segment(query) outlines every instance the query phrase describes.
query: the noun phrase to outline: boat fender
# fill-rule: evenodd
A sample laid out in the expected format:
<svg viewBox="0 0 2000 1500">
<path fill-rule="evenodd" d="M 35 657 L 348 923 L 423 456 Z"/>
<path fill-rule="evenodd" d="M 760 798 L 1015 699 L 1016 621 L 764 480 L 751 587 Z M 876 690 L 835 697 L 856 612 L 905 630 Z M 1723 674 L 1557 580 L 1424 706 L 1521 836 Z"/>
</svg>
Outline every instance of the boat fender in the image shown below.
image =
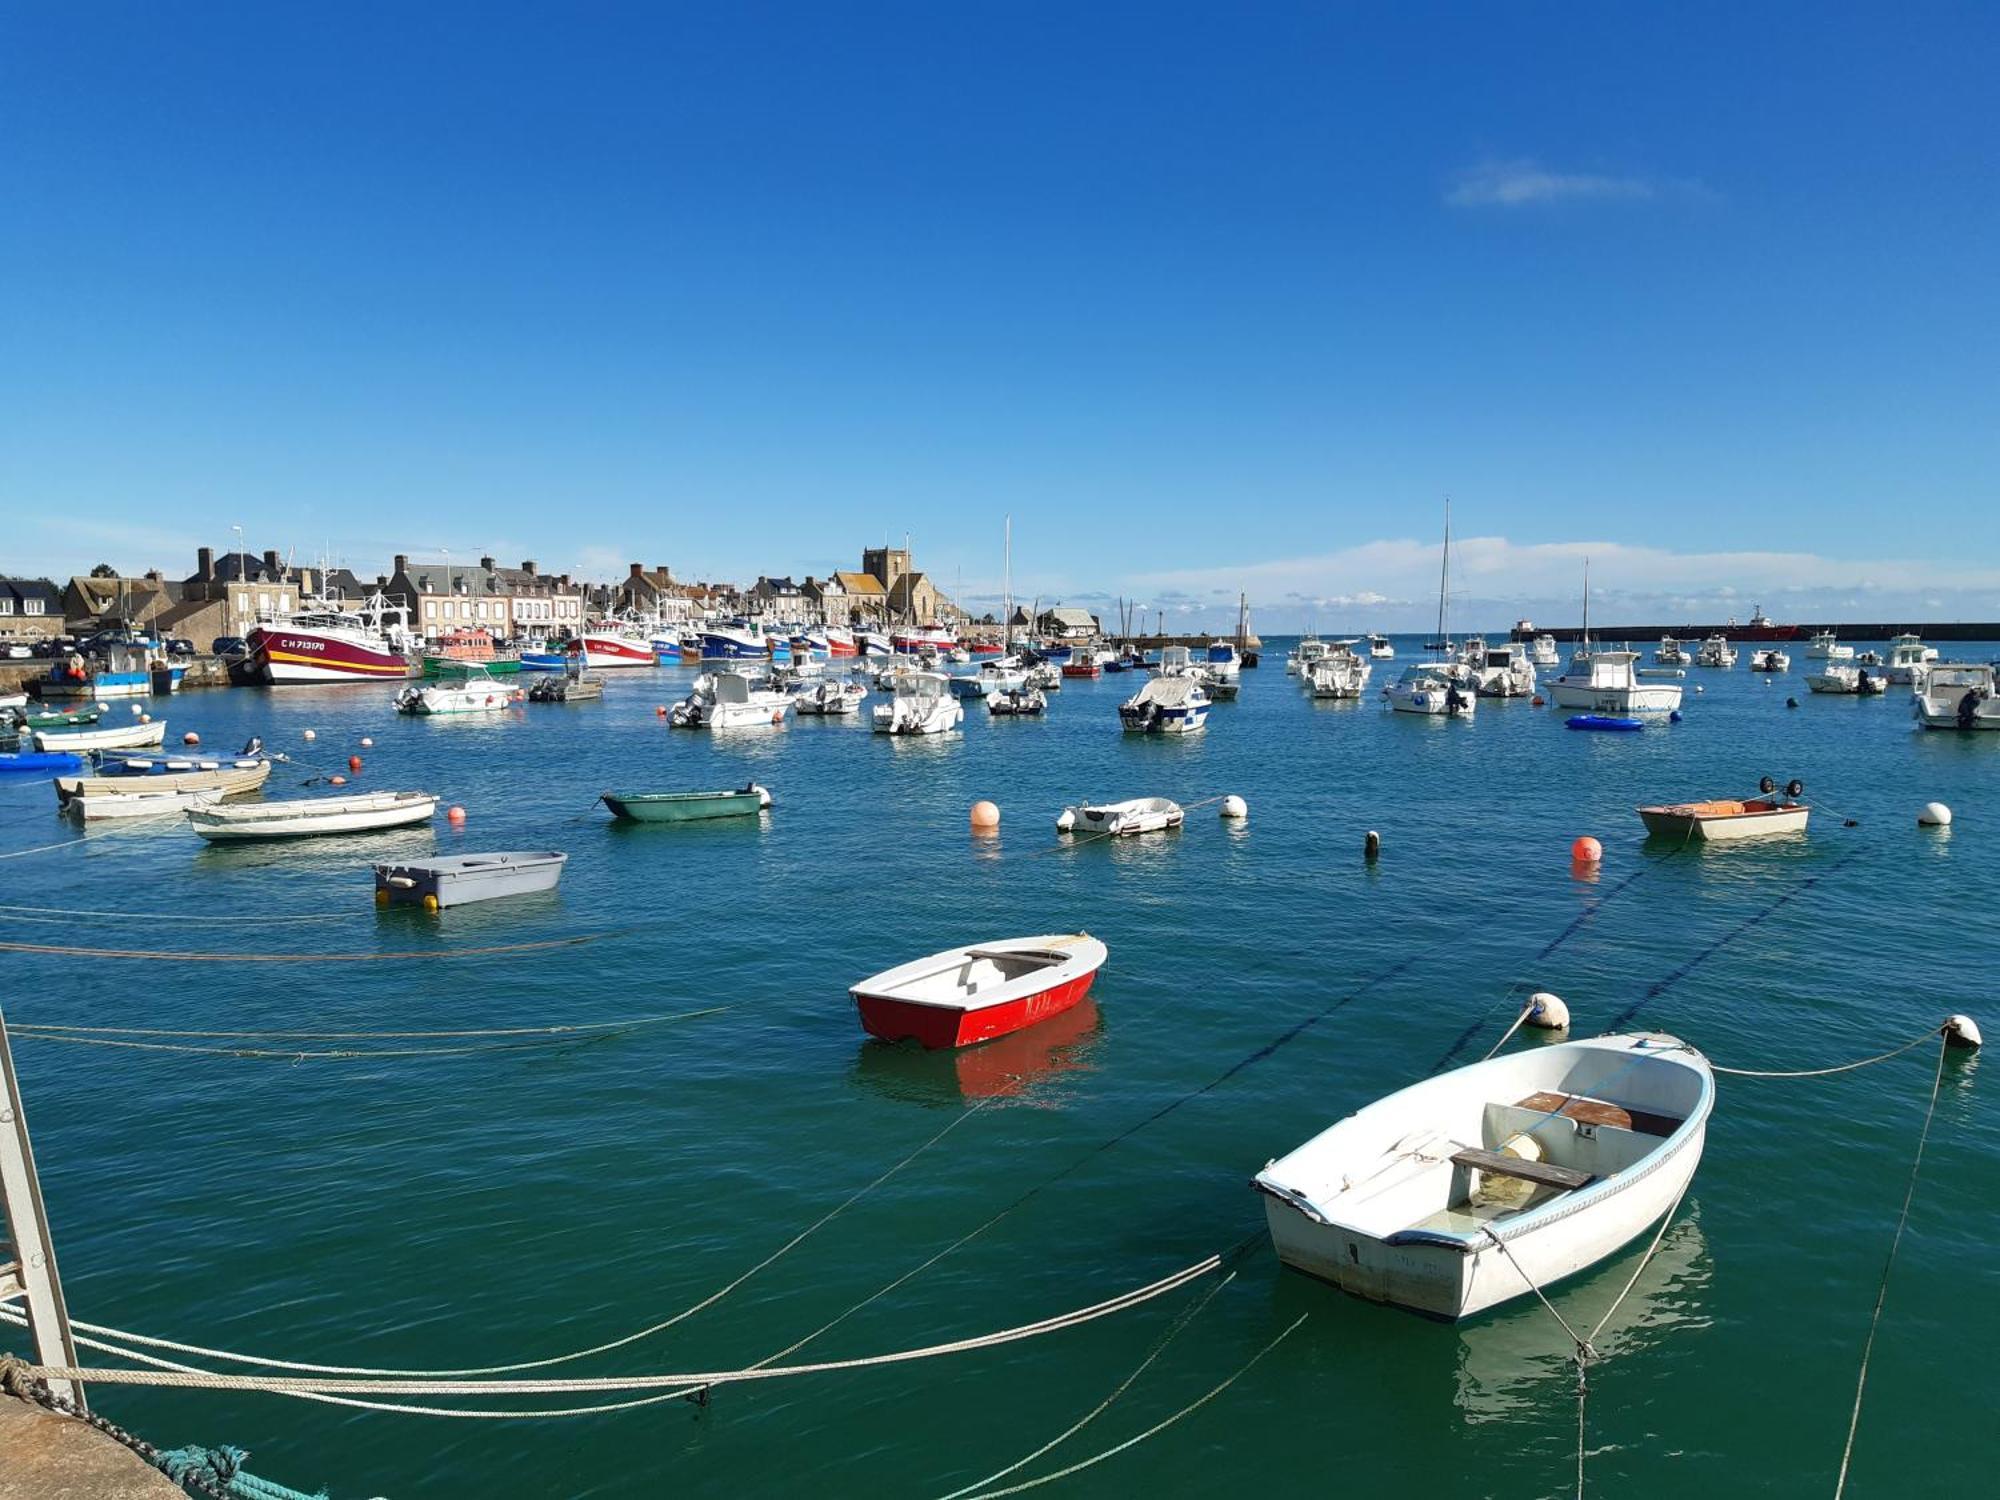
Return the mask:
<svg viewBox="0 0 2000 1500">
<path fill-rule="evenodd" d="M 1566 1030 L 1571 1018 L 1566 1003 L 1558 996 L 1550 992 L 1536 992 L 1529 997 L 1526 1025 L 1547 1030 Z"/>
<path fill-rule="evenodd" d="M 1058 816 L 1056 820 L 1056 827 L 1058 832 L 1069 832 L 1074 829 L 1077 819 L 1076 810 L 1072 807 L 1066 807 Z"/>
<path fill-rule="evenodd" d="M 1364 857 L 1366 861 L 1372 863 L 1379 859 L 1381 848 L 1381 837 L 1378 831 L 1368 829 L 1364 838 Z"/>
<path fill-rule="evenodd" d="M 1963 1050 L 1975 1050 L 1981 1047 L 1983 1040 L 1977 1024 L 1969 1017 L 1963 1014 L 1954 1014 L 1947 1019 L 1941 1030 L 1947 1046 Z"/>
<path fill-rule="evenodd" d="M 1222 818 L 1239 820 L 1248 818 L 1247 801 L 1239 795 L 1231 794 L 1222 799 L 1220 814 Z"/>
<path fill-rule="evenodd" d="M 1917 814 L 1917 821 L 1920 826 L 1947 827 L 1951 825 L 1952 819 L 1951 809 L 1943 803 L 1934 801 L 1926 804 Z"/>
<path fill-rule="evenodd" d="M 1787 797 L 1795 799 L 1804 793 L 1804 786 L 1802 780 L 1794 778 L 1786 783 L 1784 790 Z"/>
<path fill-rule="evenodd" d="M 1776 791 L 1777 785 L 1769 775 L 1760 778 L 1758 785 L 1758 791 L 1763 794 L 1770 795 Z"/>
</svg>

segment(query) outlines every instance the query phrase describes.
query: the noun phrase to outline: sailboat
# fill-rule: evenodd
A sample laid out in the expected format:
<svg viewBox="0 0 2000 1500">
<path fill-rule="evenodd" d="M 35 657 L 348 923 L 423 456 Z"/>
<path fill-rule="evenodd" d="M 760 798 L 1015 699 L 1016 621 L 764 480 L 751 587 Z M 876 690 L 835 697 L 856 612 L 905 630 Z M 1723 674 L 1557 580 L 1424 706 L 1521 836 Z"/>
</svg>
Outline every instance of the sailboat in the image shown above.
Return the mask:
<svg viewBox="0 0 2000 1500">
<path fill-rule="evenodd" d="M 1639 654 L 1631 651 L 1592 650 L 1588 625 L 1589 578 L 1587 557 L 1584 563 L 1583 628 L 1579 643 L 1565 672 L 1547 683 L 1550 700 L 1557 706 L 1615 718 L 1626 718 L 1639 713 L 1666 713 L 1680 709 L 1683 691 L 1680 681 L 1641 680 L 1638 673 Z"/>
<path fill-rule="evenodd" d="M 1401 676 L 1384 690 L 1391 708 L 1397 712 L 1470 718 L 1476 710 L 1476 697 L 1469 685 L 1461 686 L 1453 671 L 1454 664 L 1449 661 L 1450 644 L 1447 626 L 1450 532 L 1450 508 L 1447 496 L 1442 554 L 1436 647 L 1439 653 L 1437 662 L 1407 667 Z"/>
</svg>

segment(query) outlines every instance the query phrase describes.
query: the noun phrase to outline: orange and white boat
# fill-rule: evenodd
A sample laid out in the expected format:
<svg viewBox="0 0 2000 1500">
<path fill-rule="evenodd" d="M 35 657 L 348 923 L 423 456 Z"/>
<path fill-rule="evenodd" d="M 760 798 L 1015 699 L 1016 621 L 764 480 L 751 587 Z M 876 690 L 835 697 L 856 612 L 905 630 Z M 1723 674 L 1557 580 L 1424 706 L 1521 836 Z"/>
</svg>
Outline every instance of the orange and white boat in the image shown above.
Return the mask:
<svg viewBox="0 0 2000 1500">
<path fill-rule="evenodd" d="M 1768 776 L 1760 785 L 1763 796 L 1757 799 L 1718 799 L 1688 803 L 1642 807 L 1637 810 L 1650 835 L 1715 842 L 1806 832 L 1810 807 L 1796 800 L 1804 789 L 1796 779 L 1788 784 L 1781 797 Z"/>
<path fill-rule="evenodd" d="M 890 1043 L 913 1039 L 928 1049 L 961 1047 L 1002 1036 L 1066 1012 L 1084 998 L 1109 952 L 1101 941 L 1080 933 L 1024 937 L 947 950 L 882 972 L 850 987 L 862 1024 L 869 1033 Z"/>
</svg>

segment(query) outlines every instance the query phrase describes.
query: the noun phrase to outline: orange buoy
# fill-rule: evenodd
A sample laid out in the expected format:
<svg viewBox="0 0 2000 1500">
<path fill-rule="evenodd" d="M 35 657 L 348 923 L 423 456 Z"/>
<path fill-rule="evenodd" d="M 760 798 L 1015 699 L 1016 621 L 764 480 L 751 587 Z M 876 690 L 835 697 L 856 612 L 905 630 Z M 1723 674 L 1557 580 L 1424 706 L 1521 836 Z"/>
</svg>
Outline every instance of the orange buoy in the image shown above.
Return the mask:
<svg viewBox="0 0 2000 1500">
<path fill-rule="evenodd" d="M 669 709 L 663 704 L 656 707 L 656 715 L 663 717 L 667 715 Z"/>
<path fill-rule="evenodd" d="M 1531 700 L 1531 706 L 1536 707 L 1540 707 L 1545 706 L 1545 700 L 1541 695 L 1537 694 Z"/>
<path fill-rule="evenodd" d="M 363 767 L 363 762 L 361 756 L 356 755 L 348 757 L 348 766 L 350 771 L 357 773 L 361 771 Z"/>
<path fill-rule="evenodd" d="M 198 746 L 200 742 L 200 738 L 197 732 L 189 731 L 183 735 L 183 744 L 189 746 Z"/>
<path fill-rule="evenodd" d="M 153 721 L 150 713 L 141 713 L 139 716 L 141 723 L 149 724 Z"/>
<path fill-rule="evenodd" d="M 462 806 L 454 805 L 448 809 L 447 816 L 448 822 L 454 825 L 462 825 L 466 819 L 466 813 Z"/>
<path fill-rule="evenodd" d="M 1602 848 L 1600 842 L 1594 837 L 1586 835 L 1577 838 L 1572 844 L 1571 851 L 1573 860 L 1583 863 L 1596 863 L 1602 859 Z"/>
<path fill-rule="evenodd" d="M 970 825 L 976 829 L 988 830 L 997 828 L 1000 823 L 1000 810 L 994 802 L 983 799 L 974 803 L 970 810 Z"/>
<path fill-rule="evenodd" d="M 340 786 L 347 784 L 347 777 L 337 774 L 333 774 L 329 779 L 331 785 Z"/>
</svg>

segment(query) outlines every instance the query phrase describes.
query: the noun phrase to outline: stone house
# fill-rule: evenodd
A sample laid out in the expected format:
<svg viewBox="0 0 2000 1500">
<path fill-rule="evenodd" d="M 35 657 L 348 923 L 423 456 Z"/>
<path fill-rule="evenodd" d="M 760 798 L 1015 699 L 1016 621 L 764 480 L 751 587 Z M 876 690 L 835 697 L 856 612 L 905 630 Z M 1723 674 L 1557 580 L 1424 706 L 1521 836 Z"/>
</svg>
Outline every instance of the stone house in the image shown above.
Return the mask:
<svg viewBox="0 0 2000 1500">
<path fill-rule="evenodd" d="M 36 640 L 50 638 L 64 633 L 63 595 L 52 580 L 0 577 L 0 635 L 20 640 Z"/>
</svg>

